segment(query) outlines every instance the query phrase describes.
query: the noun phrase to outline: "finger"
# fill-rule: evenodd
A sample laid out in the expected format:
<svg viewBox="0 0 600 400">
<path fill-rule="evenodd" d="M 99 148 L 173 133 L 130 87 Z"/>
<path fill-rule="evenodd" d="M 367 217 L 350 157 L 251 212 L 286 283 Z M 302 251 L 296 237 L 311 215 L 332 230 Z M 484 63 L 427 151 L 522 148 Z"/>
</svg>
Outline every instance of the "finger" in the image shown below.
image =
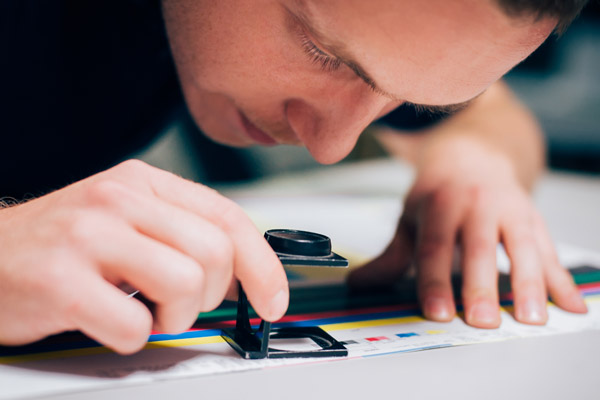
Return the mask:
<svg viewBox="0 0 600 400">
<path fill-rule="evenodd" d="M 145 297 L 155 303 L 155 329 L 165 332 L 174 333 L 183 331 L 193 324 L 202 305 L 202 294 L 205 284 L 205 270 L 192 258 L 164 244 L 139 233 L 121 221 L 111 221 L 104 218 L 103 225 L 96 228 L 100 231 L 100 237 L 108 237 L 112 240 L 97 240 L 90 242 L 84 250 L 87 255 L 98 262 L 106 278 L 112 282 L 124 281 L 139 289 Z"/>
<path fill-rule="evenodd" d="M 149 176 L 149 185 L 145 186 L 140 183 L 140 188 L 176 206 L 189 210 L 219 226 L 232 241 L 234 253 L 234 275 L 240 280 L 249 300 L 258 314 L 266 320 L 273 321 L 282 317 L 287 309 L 289 298 L 288 284 L 284 270 L 278 258 L 251 221 L 238 205 L 209 188 L 180 178 L 169 173 L 149 166 L 139 161 L 133 161 L 117 166 L 127 181 L 134 180 L 140 176 Z"/>
<path fill-rule="evenodd" d="M 351 271 L 348 277 L 348 284 L 352 287 L 358 288 L 367 287 L 379 287 L 392 285 L 400 279 L 411 264 L 413 255 L 413 242 L 406 219 L 402 217 L 399 223 L 398 228 L 391 243 L 381 255 L 364 266 Z"/>
<path fill-rule="evenodd" d="M 208 311 L 214 309 L 222 302 L 233 276 L 233 246 L 230 239 L 219 227 L 191 212 L 173 205 L 153 196 L 144 195 L 120 183 L 112 181 L 103 181 L 94 186 L 89 194 L 95 203 L 111 210 L 127 221 L 141 233 L 182 252 L 191 257 L 204 267 L 205 283 L 202 293 L 201 311 Z"/>
<path fill-rule="evenodd" d="M 498 275 L 496 263 L 496 248 L 498 241 L 498 233 L 496 217 L 487 210 L 484 199 L 475 199 L 472 209 L 463 226 L 461 238 L 462 248 L 462 262 L 463 276 L 462 297 L 466 323 L 470 325 L 481 328 L 496 328 L 501 324 L 498 293 Z"/>
<path fill-rule="evenodd" d="M 70 302 L 66 315 L 70 316 L 73 325 L 91 338 L 122 354 L 131 354 L 141 349 L 147 341 L 151 331 L 152 321 L 152 316 L 147 308 L 138 301 L 129 297 L 122 291 L 97 276 L 83 276 L 78 278 L 78 287 L 86 289 L 79 290 Z"/>
<path fill-rule="evenodd" d="M 543 263 L 547 285 L 550 296 L 555 304 L 568 311 L 576 313 L 587 313 L 587 307 L 570 273 L 561 265 L 552 240 L 541 216 L 537 212 L 534 220 L 536 233 L 535 235 Z"/>
<path fill-rule="evenodd" d="M 518 214 L 514 213 L 502 228 L 502 238 L 507 253 L 511 261 L 511 281 L 515 313 L 515 318 L 521 322 L 531 324 L 545 324 L 547 320 L 547 312 L 546 307 L 547 297 L 545 286 L 544 275 L 535 237 L 531 215 Z"/>
<path fill-rule="evenodd" d="M 417 221 L 417 233 L 416 256 L 418 291 L 421 304 L 426 318 L 438 321 L 449 321 L 454 317 L 455 307 L 451 283 L 451 269 L 458 225 L 462 212 L 462 208 L 456 201 L 461 197 L 455 197 L 452 192 L 448 191 L 435 195 L 425 203 L 419 214 Z"/>
</svg>

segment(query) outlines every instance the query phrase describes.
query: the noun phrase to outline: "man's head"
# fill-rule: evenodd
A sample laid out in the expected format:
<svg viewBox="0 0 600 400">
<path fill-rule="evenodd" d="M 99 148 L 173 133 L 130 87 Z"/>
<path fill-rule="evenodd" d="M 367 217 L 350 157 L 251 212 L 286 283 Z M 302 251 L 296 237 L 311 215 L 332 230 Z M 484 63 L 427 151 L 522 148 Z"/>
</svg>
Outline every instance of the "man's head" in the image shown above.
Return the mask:
<svg viewBox="0 0 600 400">
<path fill-rule="evenodd" d="M 543 11 L 534 5 L 545 1 L 487 0 L 427 0 L 419 1 L 373 0 L 164 0 L 164 13 L 170 40 L 188 106 L 197 123 L 213 140 L 236 146 L 283 143 L 305 145 L 317 161 L 328 163 L 339 161 L 350 152 L 360 134 L 368 124 L 404 102 L 433 106 L 445 106 L 468 101 L 479 94 L 537 48 L 561 21 L 564 10 Z M 582 3 L 573 1 L 547 3 Z"/>
</svg>

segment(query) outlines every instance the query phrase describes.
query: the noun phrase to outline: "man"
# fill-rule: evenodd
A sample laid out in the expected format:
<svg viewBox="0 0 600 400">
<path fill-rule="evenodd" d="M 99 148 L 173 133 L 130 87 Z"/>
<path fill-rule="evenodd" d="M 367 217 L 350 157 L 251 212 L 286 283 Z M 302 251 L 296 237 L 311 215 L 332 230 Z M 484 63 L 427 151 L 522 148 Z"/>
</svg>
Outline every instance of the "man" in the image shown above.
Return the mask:
<svg viewBox="0 0 600 400">
<path fill-rule="evenodd" d="M 380 258 L 351 276 L 350 281 L 374 284 L 396 280 L 412 262 L 417 265 L 419 297 L 426 318 L 449 321 L 456 313 L 450 283 L 450 267 L 455 242 L 462 246 L 463 301 L 467 323 L 490 329 L 500 324 L 495 259 L 496 244 L 501 240 L 511 258 L 516 318 L 523 323 L 543 324 L 547 317 L 545 305 L 548 292 L 558 306 L 573 312 L 585 312 L 585 306 L 568 273 L 561 268 L 546 229 L 526 193 L 543 164 L 543 148 L 536 123 L 498 79 L 538 47 L 557 27 L 562 30 L 584 5 L 583 1 L 554 2 L 495 0 L 420 1 L 300 0 L 164 0 L 162 6 L 168 37 L 186 103 L 196 122 L 211 139 L 234 146 L 289 144 L 305 145 L 318 162 L 335 163 L 349 153 L 365 126 L 405 102 L 435 110 L 461 110 L 414 144 L 412 151 L 418 172 L 394 241 Z M 142 348 L 151 328 L 174 333 L 190 327 L 199 312 L 215 308 L 227 294 L 231 296 L 239 279 L 259 316 L 272 321 L 282 317 L 288 305 L 288 287 L 281 264 L 244 213 L 233 203 L 212 190 L 135 161 L 128 161 L 34 200 L 0 210 L 0 344 L 24 344 L 64 330 L 76 329 L 123 354 Z M 144 61 L 124 80 L 118 69 L 138 59 L 130 54 L 162 54 L 153 30 L 134 11 L 125 19 L 119 9 L 147 10 L 149 3 L 132 1 L 99 15 L 78 2 L 61 2 L 62 14 L 72 35 L 29 36 L 13 18 L 11 27 L 22 34 L 17 43 L 47 41 L 59 47 L 44 50 L 59 82 L 51 85 L 62 110 L 42 115 L 65 124 L 66 140 L 21 128 L 37 122 L 35 106 L 52 108 L 52 101 L 37 105 L 35 93 L 18 86 L 10 110 L 17 115 L 25 108 L 33 117 L 20 119 L 15 129 L 53 147 L 66 146 L 65 158 L 80 149 L 80 160 L 64 163 L 54 156 L 44 166 L 79 178 L 108 160 L 144 141 L 129 132 L 160 118 L 154 112 L 127 117 L 129 112 L 171 106 L 170 92 L 161 92 L 170 70 Z M 28 82 L 48 75 L 43 57 L 34 66 L 11 57 L 12 82 Z M 130 110 L 119 94 L 98 105 L 93 99 L 120 78 L 115 90 L 132 87 L 141 90 Z M 125 284 L 138 289 L 157 305 L 154 314 L 120 290 Z M 27 179 L 13 179 L 15 193 L 40 189 L 26 187 L 47 169 L 37 166 Z M 71 129 L 69 122 L 94 109 L 99 105 L 98 118 L 83 129 Z M 91 136 L 95 124 L 110 122 L 112 114 L 118 115 L 113 129 L 124 129 L 127 140 L 111 135 L 112 126 Z M 30 51 L 9 41 L 7 47 L 24 59 L 32 58 Z M 16 0 L 9 11 L 21 15 L 36 12 Z M 51 173 L 38 187 L 57 185 L 57 173 Z M 100 54 L 89 43 L 116 43 Z M 16 177 L 28 164 L 7 164 Z M 5 157 L 15 160 L 16 146 L 5 146 Z M 85 148 L 97 139 L 106 153 Z M 71 96 L 61 97 L 63 90 L 91 100 L 89 104 Z M 103 29 L 97 42 L 79 40 L 93 36 L 97 29 Z M 22 140 L 8 132 L 8 144 Z M 51 58 L 63 51 L 60 63 Z"/>
</svg>

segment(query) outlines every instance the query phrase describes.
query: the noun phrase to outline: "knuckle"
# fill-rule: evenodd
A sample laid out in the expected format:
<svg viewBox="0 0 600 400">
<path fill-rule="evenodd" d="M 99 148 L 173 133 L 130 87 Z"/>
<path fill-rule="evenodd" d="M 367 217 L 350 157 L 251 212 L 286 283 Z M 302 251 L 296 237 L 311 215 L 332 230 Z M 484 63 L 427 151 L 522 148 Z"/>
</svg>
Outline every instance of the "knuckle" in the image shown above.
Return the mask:
<svg viewBox="0 0 600 400">
<path fill-rule="evenodd" d="M 444 251 L 451 251 L 452 247 L 450 244 L 451 243 L 445 235 L 439 234 L 427 234 L 420 242 L 417 251 L 417 258 L 420 260 L 424 260 L 432 258 Z"/>
<path fill-rule="evenodd" d="M 226 227 L 234 227 L 247 219 L 246 215 L 239 205 L 232 200 L 228 199 L 224 197 L 220 197 L 219 206 L 218 204 L 219 221 Z"/>
<path fill-rule="evenodd" d="M 63 311 L 63 315 L 72 316 L 70 317 L 78 316 L 83 314 L 87 311 L 85 307 L 85 303 L 82 297 L 78 295 L 75 290 L 68 290 L 70 288 L 66 288 L 64 282 L 60 283 L 60 288 L 67 289 L 67 290 L 62 290 L 60 294 L 60 307 Z"/>
<path fill-rule="evenodd" d="M 216 266 L 220 268 L 231 267 L 233 266 L 234 247 L 232 241 L 226 234 L 219 230 L 216 230 L 211 233 L 211 246 L 207 249 L 207 253 L 203 257 L 206 261 L 208 267 Z"/>
<path fill-rule="evenodd" d="M 530 228 L 526 222 L 513 226 L 512 229 L 511 235 L 515 244 L 524 247 L 530 246 L 536 242 L 536 238 L 533 232 Z"/>
<path fill-rule="evenodd" d="M 127 201 L 130 196 L 130 190 L 124 184 L 113 179 L 104 179 L 93 183 L 87 188 L 86 197 L 89 204 L 112 207 L 118 204 L 118 201 Z"/>
<path fill-rule="evenodd" d="M 173 286 L 178 294 L 183 297 L 196 297 L 198 293 L 202 290 L 205 280 L 205 274 L 203 269 L 195 262 L 184 268 L 182 268 Z"/>
<path fill-rule="evenodd" d="M 469 258 L 470 257 L 475 257 L 479 258 L 491 254 L 495 254 L 496 245 L 495 242 L 490 241 L 490 239 L 480 235 L 476 235 L 469 238 L 467 248 Z"/>
<path fill-rule="evenodd" d="M 470 204 L 474 207 L 479 208 L 489 207 L 493 200 L 489 194 L 488 190 L 482 187 L 477 185 L 473 185 L 467 189 L 467 193 L 470 200 Z"/>
<path fill-rule="evenodd" d="M 69 245 L 80 250 L 86 250 L 97 238 L 97 231 L 102 224 L 102 220 L 92 212 L 82 213 L 84 212 L 75 214 L 71 219 L 69 219 L 66 223 L 64 238 Z"/>
<path fill-rule="evenodd" d="M 123 173 L 137 175 L 141 173 L 145 173 L 151 169 L 152 167 L 148 164 L 138 159 L 131 159 L 124 161 L 117 165 L 114 169 Z"/>
<path fill-rule="evenodd" d="M 481 199 L 485 192 L 480 186 L 476 185 L 471 185 L 467 187 L 466 192 L 468 196 L 469 197 L 470 197 L 472 201 L 478 201 Z"/>
<path fill-rule="evenodd" d="M 434 210 L 445 210 L 452 206 L 456 202 L 455 194 L 450 190 L 438 190 L 433 194 L 429 200 L 429 206 Z"/>
</svg>

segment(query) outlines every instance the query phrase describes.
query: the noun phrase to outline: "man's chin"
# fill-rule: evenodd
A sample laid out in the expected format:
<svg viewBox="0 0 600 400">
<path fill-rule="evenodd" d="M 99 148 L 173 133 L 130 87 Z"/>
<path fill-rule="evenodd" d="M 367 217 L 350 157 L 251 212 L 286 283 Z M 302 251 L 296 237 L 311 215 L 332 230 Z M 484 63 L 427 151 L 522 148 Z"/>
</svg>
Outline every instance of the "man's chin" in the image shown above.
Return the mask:
<svg viewBox="0 0 600 400">
<path fill-rule="evenodd" d="M 221 145 L 230 146 L 228 147 L 244 148 L 249 147 L 255 144 L 249 140 L 243 140 L 239 138 L 234 137 L 230 137 L 223 135 L 215 135 L 205 132 L 207 131 L 202 130 L 205 136 L 212 141 Z"/>
</svg>

